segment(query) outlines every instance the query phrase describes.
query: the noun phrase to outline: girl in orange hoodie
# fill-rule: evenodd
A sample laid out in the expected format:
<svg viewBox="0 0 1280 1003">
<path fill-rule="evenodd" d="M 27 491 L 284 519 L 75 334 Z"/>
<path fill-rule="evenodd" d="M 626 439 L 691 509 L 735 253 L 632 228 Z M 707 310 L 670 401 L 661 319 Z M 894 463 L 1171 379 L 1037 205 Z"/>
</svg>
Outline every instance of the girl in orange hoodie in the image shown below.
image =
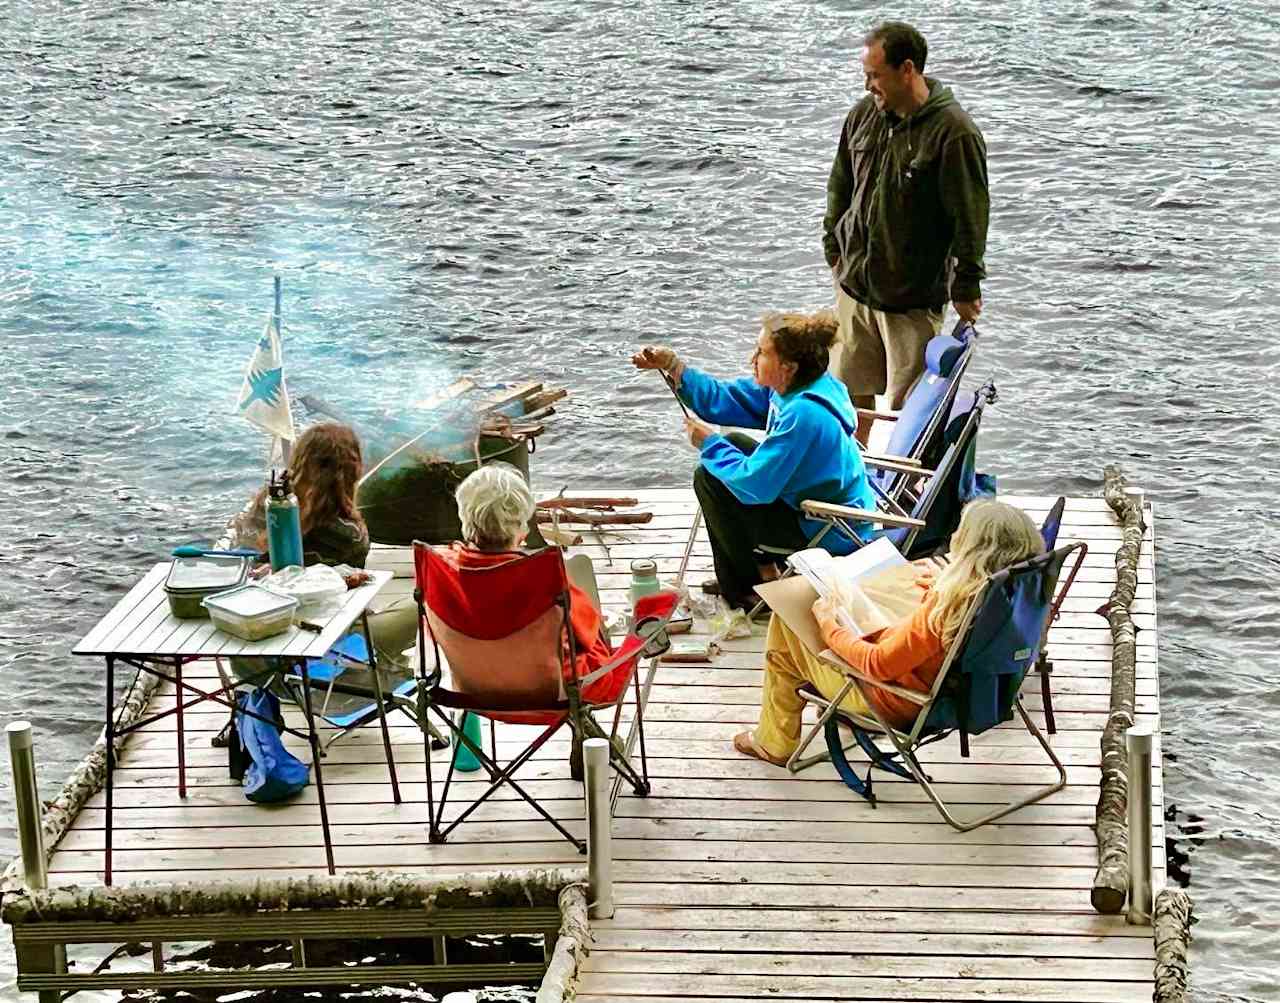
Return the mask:
<svg viewBox="0 0 1280 1003">
<path fill-rule="evenodd" d="M 952 538 L 948 563 L 935 579 L 920 579 L 921 603 L 915 612 L 900 623 L 862 638 L 840 623 L 836 598 L 818 599 L 812 608 L 825 644 L 849 665 L 870 677 L 928 694 L 950 645 L 961 627 L 972 601 L 990 574 L 1042 552 L 1045 546 L 1038 530 L 1025 512 L 998 501 L 982 500 L 969 503 Z M 795 691 L 806 682 L 812 683 L 827 699 L 834 699 L 847 681 L 841 670 L 813 655 L 780 618 L 774 615 L 769 626 L 760 718 L 755 729 L 735 735 L 733 745 L 740 753 L 783 766 L 799 743 L 804 703 Z M 840 706 L 854 714 L 870 715 L 869 700 L 887 721 L 896 727 L 910 727 L 919 708 L 909 701 L 868 683 L 852 688 Z"/>
</svg>

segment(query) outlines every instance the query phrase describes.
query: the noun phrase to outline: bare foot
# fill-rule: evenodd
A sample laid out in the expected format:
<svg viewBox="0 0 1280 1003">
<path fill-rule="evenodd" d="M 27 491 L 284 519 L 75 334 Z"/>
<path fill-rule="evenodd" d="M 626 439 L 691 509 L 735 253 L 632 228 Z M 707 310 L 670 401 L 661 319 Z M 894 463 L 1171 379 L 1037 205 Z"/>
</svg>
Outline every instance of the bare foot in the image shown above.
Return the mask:
<svg viewBox="0 0 1280 1003">
<path fill-rule="evenodd" d="M 736 751 L 744 755 L 781 767 L 786 765 L 786 759 L 775 757 L 768 753 L 758 742 L 751 731 L 744 731 L 734 736 L 733 746 Z"/>
</svg>

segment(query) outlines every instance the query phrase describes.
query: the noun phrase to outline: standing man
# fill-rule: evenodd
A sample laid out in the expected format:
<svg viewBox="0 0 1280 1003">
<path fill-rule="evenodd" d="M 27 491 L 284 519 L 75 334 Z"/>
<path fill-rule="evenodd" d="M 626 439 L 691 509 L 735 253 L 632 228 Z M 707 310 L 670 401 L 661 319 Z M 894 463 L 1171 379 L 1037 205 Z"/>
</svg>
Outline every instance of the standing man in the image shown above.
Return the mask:
<svg viewBox="0 0 1280 1003">
<path fill-rule="evenodd" d="M 828 183 L 823 249 L 835 283 L 841 349 L 837 372 L 858 407 L 873 408 L 875 394 L 886 393 L 893 409 L 900 409 L 913 382 L 924 369 L 924 344 L 940 331 L 946 302 L 951 301 L 960 317 L 973 323 L 979 317 L 989 206 L 985 142 L 980 132 L 946 87 L 923 75 L 928 45 L 916 28 L 901 22 L 884 22 L 865 36 L 861 56 L 866 95 L 847 115 Z M 856 436 L 864 446 L 874 418 L 860 416 Z"/>
</svg>

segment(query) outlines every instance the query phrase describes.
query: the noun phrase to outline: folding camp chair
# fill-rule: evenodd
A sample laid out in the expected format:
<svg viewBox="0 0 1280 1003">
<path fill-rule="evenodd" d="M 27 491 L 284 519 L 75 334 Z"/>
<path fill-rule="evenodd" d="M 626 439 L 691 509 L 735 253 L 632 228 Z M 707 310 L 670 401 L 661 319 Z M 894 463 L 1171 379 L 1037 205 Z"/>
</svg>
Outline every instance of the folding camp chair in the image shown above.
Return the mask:
<svg viewBox="0 0 1280 1003">
<path fill-rule="evenodd" d="M 945 451 L 934 469 L 868 457 L 868 466 L 892 469 L 904 477 L 905 487 L 898 489 L 911 504 L 909 509 L 891 498 L 885 499 L 885 510 L 866 510 L 817 501 L 805 501 L 800 504 L 804 514 L 825 524 L 805 546 L 817 546 L 829 531 L 839 531 L 858 548 L 880 537 L 887 537 L 909 561 L 944 551 L 959 521 L 964 504 L 983 493 L 983 475 L 976 473 L 976 444 L 984 407 L 996 399 L 995 385 L 988 381 L 978 392 L 957 395 L 944 438 Z M 881 528 L 859 535 L 859 530 L 870 524 L 879 524 Z M 763 548 L 782 556 L 790 556 L 788 551 Z"/>
<path fill-rule="evenodd" d="M 1087 544 L 1082 542 L 1075 561 L 1064 582 L 1060 583 L 1052 604 L 1037 658 L 1036 670 L 1040 680 L 1042 703 L 1046 729 L 1049 734 L 1056 734 L 1056 723 L 1053 710 L 1050 677 L 1054 666 L 1048 657 L 1047 638 L 1049 629 L 1059 616 L 1063 601 L 1087 554 Z M 1067 499 L 1060 496 L 1047 514 L 1041 528 L 1041 534 L 1047 550 L 1052 550 L 1056 545 Z"/>
<path fill-rule="evenodd" d="M 336 730 L 322 744 L 322 749 L 380 718 L 376 699 L 380 693 L 383 703 L 383 713 L 398 709 L 417 724 L 416 679 L 412 669 L 404 668 L 384 657 L 378 661 L 376 668 L 370 663 L 367 644 L 363 635 L 353 632 L 339 640 L 322 659 L 311 661 L 308 666 L 309 679 L 313 688 L 324 690 L 317 715 Z M 301 704 L 300 688 L 303 682 L 297 671 L 292 669 L 281 678 L 297 702 Z M 429 721 L 425 726 L 431 731 L 434 747 L 443 748 L 450 744 Z"/>
<path fill-rule="evenodd" d="M 679 596 L 666 591 L 644 597 L 635 604 L 633 628 L 607 663 L 579 679 L 571 621 L 571 598 L 563 555 L 557 547 L 513 556 L 510 561 L 478 568 L 461 567 L 453 551 L 414 542 L 416 595 L 426 627 L 419 639 L 418 715 L 423 722 L 432 711 L 488 770 L 491 782 L 487 789 L 446 826 L 442 823 L 454 770 L 452 758 L 437 805 L 429 751 L 426 763 L 430 842 L 439 843 L 504 784 L 510 788 L 583 853 L 586 842 L 576 838 L 518 783 L 513 775 L 566 723 L 573 730 L 573 764 L 580 763 L 582 740 L 595 736 L 609 741 L 612 763 L 620 777 L 614 788 L 615 798 L 623 778 L 641 797 L 650 791 L 643 731 L 643 699 L 637 667 L 641 658 L 650 658 L 650 684 L 657 656 L 668 647 L 665 629 Z M 445 710 L 458 710 L 500 722 L 541 726 L 543 731 L 505 766 L 483 751 Z M 593 704 L 582 694 L 593 681 L 607 676 L 614 681 L 612 701 Z M 631 731 L 624 739 L 618 731 L 628 687 L 634 687 L 635 703 Z M 612 728 L 606 733 L 592 716 L 593 709 L 614 709 Z M 425 635 L 429 633 L 435 662 L 428 668 Z M 639 741 L 639 770 L 630 759 L 635 739 Z M 446 687 L 442 654 L 450 672 Z"/>
<path fill-rule="evenodd" d="M 989 380 L 978 392 L 957 395 L 943 441 L 947 449 L 934 469 L 867 457 L 868 466 L 885 465 L 907 475 L 902 497 L 911 501 L 910 511 L 899 502 L 887 497 L 884 504 L 897 511 L 868 510 L 816 501 L 801 502 L 804 514 L 823 523 L 822 528 L 807 541 L 806 548 L 818 546 L 830 531 L 839 532 L 853 542 L 855 550 L 880 537 L 887 537 L 909 561 L 944 552 L 957 526 L 964 504 L 983 493 L 983 476 L 976 472 L 976 444 L 984 407 L 996 399 L 995 387 Z M 759 549 L 782 560 L 790 556 L 794 550 L 764 546 Z M 875 523 L 881 527 L 859 536 L 859 529 Z M 753 619 L 764 605 L 761 600 L 749 614 Z"/>
<path fill-rule="evenodd" d="M 858 415 L 893 422 L 893 429 L 882 454 L 863 454 L 869 460 L 887 460 L 893 463 L 929 467 L 937 465 L 944 450 L 944 435 L 963 376 L 971 360 L 977 339 L 977 330 L 965 320 L 959 320 L 950 334 L 940 334 L 929 341 L 925 349 L 925 369 L 910 391 L 900 411 L 895 413 L 858 408 Z M 880 498 L 897 500 L 910 479 L 896 467 L 879 466 L 869 462 L 871 485 Z"/>
<path fill-rule="evenodd" d="M 920 784 L 946 821 L 958 831 L 969 831 L 1051 795 L 1066 785 L 1066 770 L 1023 706 L 1019 691 L 1041 645 L 1053 603 L 1055 586 L 1066 558 L 1084 544 L 1076 544 L 1035 557 L 993 574 L 977 594 L 928 694 L 921 693 L 868 677 L 829 652 L 823 655 L 844 672 L 847 682 L 833 700 L 827 700 L 806 684 L 799 692 L 803 699 L 820 707 L 818 722 L 807 732 L 786 766 L 794 773 L 829 757 L 846 784 L 872 804 L 876 803 L 870 768 L 879 768 Z M 919 749 L 958 731 L 962 756 L 969 755 L 969 739 L 1013 718 L 1014 710 L 1057 769 L 1057 781 L 969 821 L 958 820 L 935 789 L 917 756 Z M 890 726 L 870 700 L 871 716 L 850 713 L 839 706 L 855 685 L 865 697 L 870 686 L 886 689 L 920 707 L 909 729 Z M 838 726 L 851 728 L 854 740 L 871 760 L 865 778 L 859 778 L 847 760 Z M 826 736 L 827 752 L 805 758 L 803 752 L 821 730 Z M 876 737 L 888 737 L 894 749 L 886 752 L 877 746 Z"/>
<path fill-rule="evenodd" d="M 946 446 L 945 432 L 950 426 L 961 380 L 971 360 L 978 333 L 968 322 L 960 320 L 950 334 L 940 334 L 927 342 L 925 371 L 913 386 L 900 412 L 879 412 L 859 408 L 857 413 L 894 422 L 894 427 L 884 453 L 875 455 L 864 452 L 870 483 L 886 510 L 899 517 L 908 515 L 899 504 L 904 490 L 914 482 L 913 476 L 925 473 L 939 462 Z M 698 509 L 689 534 L 677 577 L 678 583 L 683 581 L 701 523 L 701 513 Z M 817 546 L 828 529 L 824 529 L 806 545 Z"/>
</svg>

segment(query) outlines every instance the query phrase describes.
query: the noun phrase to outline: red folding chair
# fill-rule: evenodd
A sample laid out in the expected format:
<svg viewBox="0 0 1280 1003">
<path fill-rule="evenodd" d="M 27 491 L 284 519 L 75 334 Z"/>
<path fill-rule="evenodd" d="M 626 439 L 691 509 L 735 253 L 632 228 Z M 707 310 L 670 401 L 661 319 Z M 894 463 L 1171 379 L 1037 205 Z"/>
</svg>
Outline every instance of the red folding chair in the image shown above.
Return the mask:
<svg viewBox="0 0 1280 1003">
<path fill-rule="evenodd" d="M 509 561 L 478 568 L 459 565 L 456 551 L 414 542 L 416 596 L 425 628 L 419 635 L 419 681 L 420 721 L 433 711 L 489 772 L 490 786 L 445 827 L 443 818 L 454 770 L 452 757 L 438 805 L 435 801 L 430 750 L 426 750 L 429 841 L 440 843 L 505 783 L 582 852 L 587 849 L 513 778 L 517 771 L 567 723 L 573 731 L 573 776 L 581 779 L 581 742 L 588 737 L 603 737 L 610 743 L 612 765 L 639 796 L 650 790 L 643 733 L 643 703 L 637 667 L 642 657 L 654 658 L 667 648 L 665 627 L 679 600 L 675 592 L 662 592 L 642 598 L 635 607 L 635 626 L 609 660 L 581 677 L 570 618 L 572 601 L 561 550 L 553 547 L 530 554 L 513 553 Z M 447 710 L 459 710 L 497 722 L 543 726 L 531 744 L 503 766 L 497 762 L 496 741 L 491 756 L 463 732 L 461 716 L 456 722 Z M 618 733 L 627 687 L 635 689 L 635 712 L 631 733 L 624 740 Z M 613 726 L 607 734 L 592 716 L 593 709 L 614 708 Z M 633 738 L 639 737 L 639 771 L 630 760 Z M 435 664 L 427 665 L 426 636 L 430 636 Z"/>
</svg>

